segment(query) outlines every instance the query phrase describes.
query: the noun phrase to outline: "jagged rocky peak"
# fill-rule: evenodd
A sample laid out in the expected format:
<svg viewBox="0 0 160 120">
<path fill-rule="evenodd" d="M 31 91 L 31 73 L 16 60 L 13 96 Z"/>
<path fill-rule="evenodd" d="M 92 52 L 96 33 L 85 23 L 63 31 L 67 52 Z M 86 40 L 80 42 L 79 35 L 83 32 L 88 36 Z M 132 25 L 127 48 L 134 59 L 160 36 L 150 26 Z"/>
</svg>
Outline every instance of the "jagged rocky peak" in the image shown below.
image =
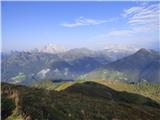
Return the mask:
<svg viewBox="0 0 160 120">
<path fill-rule="evenodd" d="M 136 52 L 139 53 L 150 53 L 151 51 L 147 49 L 143 48 L 140 49 Z"/>
<path fill-rule="evenodd" d="M 135 53 L 138 55 L 159 55 L 159 52 L 149 49 L 142 48 L 140 49 Z"/>
</svg>

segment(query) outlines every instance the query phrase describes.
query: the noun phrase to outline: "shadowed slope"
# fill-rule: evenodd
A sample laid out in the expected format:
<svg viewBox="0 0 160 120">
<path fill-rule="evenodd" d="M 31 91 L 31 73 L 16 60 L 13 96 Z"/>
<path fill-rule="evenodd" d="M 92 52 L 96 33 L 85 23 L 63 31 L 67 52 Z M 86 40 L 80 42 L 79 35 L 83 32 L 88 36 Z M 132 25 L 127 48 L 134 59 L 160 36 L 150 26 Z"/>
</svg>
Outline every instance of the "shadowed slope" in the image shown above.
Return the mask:
<svg viewBox="0 0 160 120">
<path fill-rule="evenodd" d="M 22 116 L 21 120 L 36 120 L 34 119 L 42 120 L 46 119 L 51 120 L 89 120 L 89 119 L 94 120 L 111 120 L 115 119 L 122 120 L 134 120 L 138 119 L 143 120 L 143 119 L 148 120 L 157 120 L 160 116 L 159 114 L 160 110 L 159 104 L 152 100 L 148 98 L 135 94 L 124 92 L 119 92 L 110 88 L 94 82 L 85 82 L 80 84 L 75 84 L 69 87 L 62 91 L 58 92 L 51 90 L 51 91 L 43 89 L 29 88 L 29 87 L 6 84 L 2 83 L 2 94 L 9 99 L 13 100 L 16 106 L 16 108 L 10 116 L 5 120 L 13 120 L 13 114 L 18 116 L 16 117 Z M 6 105 L 6 102 L 2 103 Z"/>
<path fill-rule="evenodd" d="M 107 99 L 108 100 L 125 102 L 135 104 L 139 104 L 143 105 L 152 106 L 158 108 L 160 108 L 160 104 L 157 103 L 149 98 L 145 97 L 141 95 L 136 94 L 127 92 L 125 91 L 119 92 L 113 89 L 101 84 L 99 84 L 96 82 L 86 82 L 82 83 L 78 83 L 71 86 L 65 89 L 64 92 L 73 93 L 78 94 L 76 93 L 92 97 L 99 98 Z"/>
<path fill-rule="evenodd" d="M 78 79 L 91 80 L 116 80 L 128 82 L 135 83 L 143 81 L 147 81 L 151 83 L 160 83 L 160 53 L 152 50 L 141 49 L 132 55 L 125 57 L 114 62 L 108 64 L 100 68 L 86 74 L 79 77 Z"/>
</svg>

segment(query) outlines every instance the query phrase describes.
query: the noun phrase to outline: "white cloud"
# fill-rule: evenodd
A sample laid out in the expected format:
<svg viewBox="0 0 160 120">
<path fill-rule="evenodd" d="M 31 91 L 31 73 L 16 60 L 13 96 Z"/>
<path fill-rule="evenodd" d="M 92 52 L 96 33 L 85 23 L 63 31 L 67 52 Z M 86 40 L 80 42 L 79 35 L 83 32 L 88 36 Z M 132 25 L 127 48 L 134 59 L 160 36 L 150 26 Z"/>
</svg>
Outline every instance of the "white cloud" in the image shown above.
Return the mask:
<svg viewBox="0 0 160 120">
<path fill-rule="evenodd" d="M 82 17 L 80 17 L 77 19 L 72 23 L 66 23 L 60 24 L 65 27 L 71 27 L 69 28 L 75 27 L 82 26 L 95 25 L 102 24 L 110 21 L 104 20 L 100 20 L 90 19 Z"/>
<path fill-rule="evenodd" d="M 114 30 L 116 31 L 112 31 L 107 34 L 107 35 L 112 37 L 113 36 L 119 36 L 120 37 L 125 36 L 129 36 L 134 32 L 131 30 Z"/>
<path fill-rule="evenodd" d="M 123 16 L 128 18 L 128 23 L 131 25 L 149 25 L 147 24 L 157 25 L 159 21 L 160 9 L 159 10 L 160 4 L 150 4 L 152 5 L 147 4 L 146 5 L 140 6 L 131 7 L 131 8 L 125 10 Z"/>
<path fill-rule="evenodd" d="M 109 43 L 120 43 L 124 44 L 126 43 L 130 44 L 134 44 L 137 46 L 143 47 L 150 46 L 154 47 L 158 46 L 157 42 L 159 39 L 159 22 L 160 12 L 159 7 L 158 9 L 159 4 L 142 4 L 144 5 L 135 6 L 128 9 L 124 10 L 122 16 L 123 14 L 122 20 L 126 20 L 126 28 L 114 28 L 114 30 L 110 30 L 109 32 L 99 35 L 98 34 L 95 38 L 95 40 L 100 40 L 104 43 L 102 44 Z"/>
<path fill-rule="evenodd" d="M 132 15 L 142 10 L 142 8 L 140 7 L 132 7 L 132 8 L 125 10 L 123 16 L 126 17 L 127 17 L 127 16 L 132 14 Z"/>
<path fill-rule="evenodd" d="M 160 4 L 144 4 L 141 6 L 135 6 L 128 9 L 124 10 L 123 15 L 124 18 L 127 18 L 128 28 L 119 30 L 112 31 L 108 33 L 107 32 L 107 36 L 118 37 L 126 36 L 130 36 L 134 37 L 135 35 L 143 33 L 147 34 L 154 33 L 152 32 L 157 33 L 155 32 L 159 30 L 158 24 L 159 25 L 160 10 L 159 7 Z"/>
<path fill-rule="evenodd" d="M 127 38 L 131 37 L 129 38 L 136 36 L 138 34 L 146 34 L 152 32 L 154 32 L 153 28 L 154 29 L 156 29 L 151 26 L 149 27 L 144 28 L 146 27 L 143 26 L 135 26 L 131 27 L 127 29 L 113 30 L 104 34 L 96 36 L 96 38 L 119 38 L 119 39 L 127 37 L 125 38 L 129 37 Z"/>
</svg>

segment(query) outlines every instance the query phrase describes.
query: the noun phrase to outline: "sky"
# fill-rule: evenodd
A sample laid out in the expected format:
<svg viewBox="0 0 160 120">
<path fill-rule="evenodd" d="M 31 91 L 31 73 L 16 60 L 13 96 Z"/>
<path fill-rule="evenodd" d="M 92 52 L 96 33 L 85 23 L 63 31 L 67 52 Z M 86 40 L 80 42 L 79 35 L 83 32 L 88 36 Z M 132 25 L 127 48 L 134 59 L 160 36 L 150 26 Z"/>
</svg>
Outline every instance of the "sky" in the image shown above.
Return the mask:
<svg viewBox="0 0 160 120">
<path fill-rule="evenodd" d="M 46 2 L 42 1 L 36 2 L 31 1 L 29 2 L 18 2 L 4 1 L 1 3 L 2 11 L 1 15 L 2 19 L 2 51 L 19 50 L 24 50 L 29 49 L 38 48 L 50 43 L 63 46 L 69 48 L 78 48 L 85 47 L 93 49 L 100 49 L 104 48 L 109 45 L 121 45 L 142 48 L 159 49 L 160 44 L 159 43 L 159 19 L 160 11 L 159 7 L 160 3 L 158 2 L 120 2 L 116 1 L 104 2 L 101 1 L 97 2 L 60 2 L 52 2 L 54 1 Z"/>
</svg>

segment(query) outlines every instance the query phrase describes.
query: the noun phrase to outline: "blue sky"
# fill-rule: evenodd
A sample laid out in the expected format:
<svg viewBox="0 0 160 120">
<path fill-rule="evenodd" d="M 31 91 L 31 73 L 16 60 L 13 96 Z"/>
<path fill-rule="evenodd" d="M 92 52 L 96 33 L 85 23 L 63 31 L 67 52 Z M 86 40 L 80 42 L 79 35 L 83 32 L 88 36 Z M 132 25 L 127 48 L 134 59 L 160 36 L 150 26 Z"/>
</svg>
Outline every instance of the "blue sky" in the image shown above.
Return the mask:
<svg viewBox="0 0 160 120">
<path fill-rule="evenodd" d="M 159 45 L 159 22 L 158 17 L 159 13 L 158 2 L 115 2 L 108 2 L 2 2 L 2 46 L 4 51 L 15 50 L 22 50 L 35 48 L 44 46 L 45 45 L 51 43 L 64 46 L 68 48 L 85 47 L 94 49 L 98 49 L 103 48 L 108 45 L 117 44 L 127 45 L 139 47 L 158 49 Z"/>
</svg>

